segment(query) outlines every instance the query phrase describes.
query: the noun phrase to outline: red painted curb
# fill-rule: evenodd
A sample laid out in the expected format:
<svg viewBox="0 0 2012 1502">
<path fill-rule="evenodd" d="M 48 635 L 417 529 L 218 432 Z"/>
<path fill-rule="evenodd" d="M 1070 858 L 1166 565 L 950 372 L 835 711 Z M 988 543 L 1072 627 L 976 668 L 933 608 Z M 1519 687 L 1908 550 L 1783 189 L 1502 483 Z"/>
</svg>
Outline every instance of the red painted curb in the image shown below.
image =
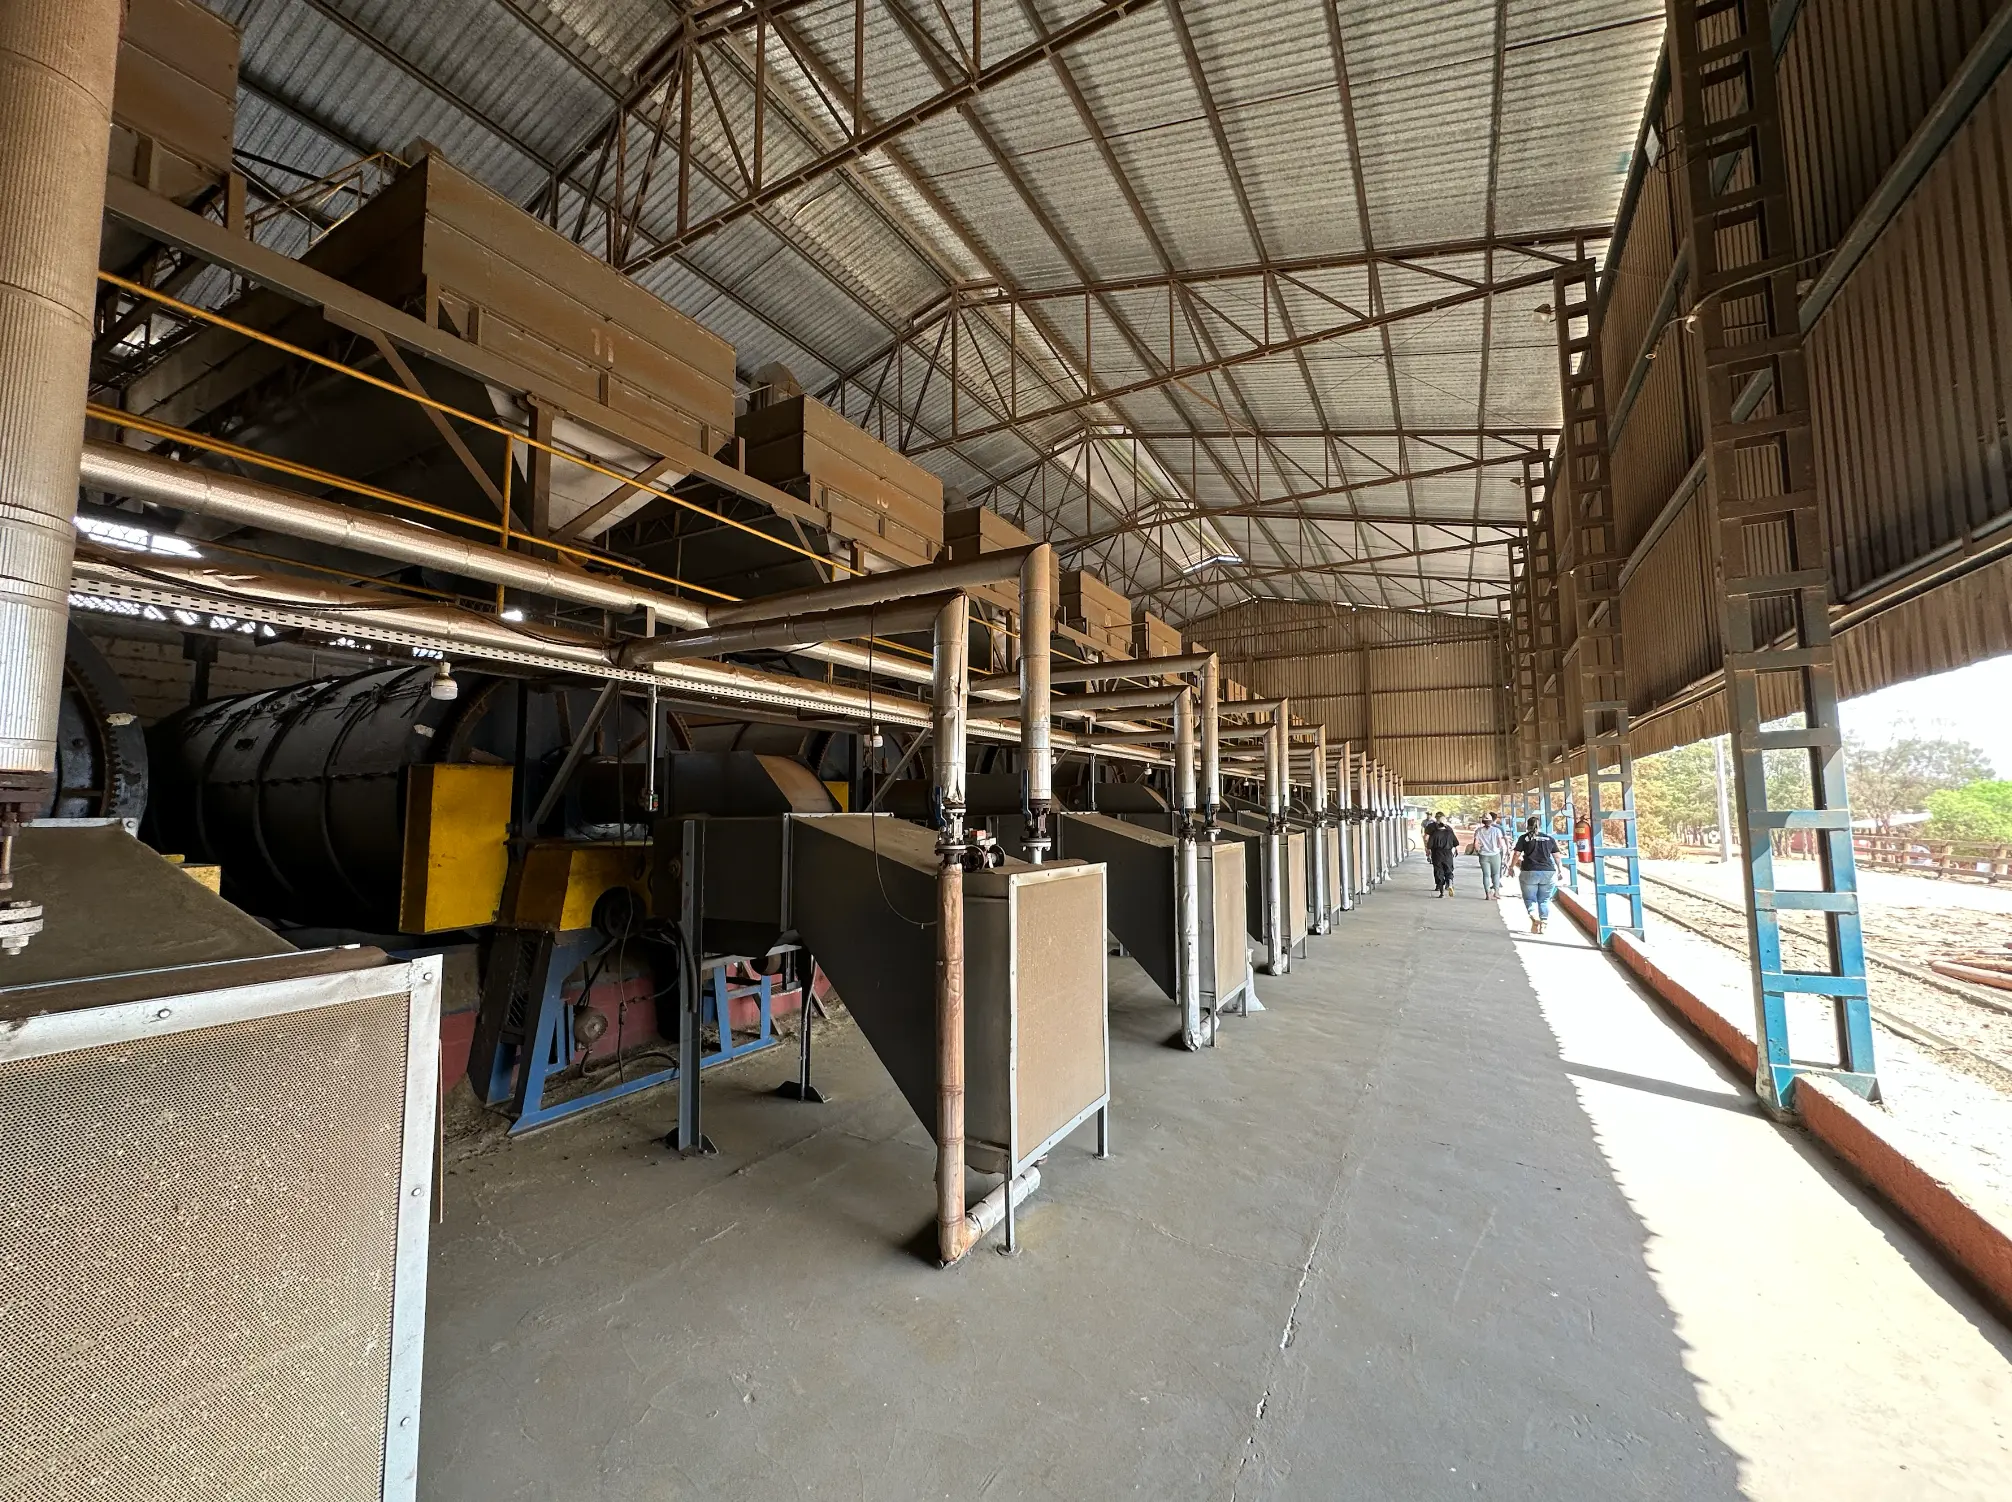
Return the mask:
<svg viewBox="0 0 2012 1502">
<path fill-rule="evenodd" d="M 1965 1192 L 1910 1155 L 1895 1138 L 1891 1123 L 1859 1097 L 1827 1080 L 1804 1078 L 1796 1083 L 1794 1097 L 1798 1113 L 1811 1133 L 1926 1237 L 1998 1304 L 2001 1313 L 2012 1317 L 2012 1235 L 1991 1220 Z"/>
<path fill-rule="evenodd" d="M 1848 1091 L 1823 1079 L 1804 1078 L 1795 1085 L 1795 1102 L 1800 1123 L 1862 1183 L 1902 1217 L 1999 1307 L 2000 1314 L 2012 1319 L 2012 1230 L 1995 1222 L 1967 1193 L 1931 1168 L 1906 1144 L 1906 1130 Z M 1757 1069 L 1758 1049 L 1751 1033 L 1669 976 L 1629 936 L 1616 934 L 1608 945 L 1615 958 L 1688 1022 L 1720 1056 L 1751 1079 Z M 1577 898 L 1561 891 L 1555 900 L 1591 938 L 1597 930 L 1590 910 Z"/>
</svg>

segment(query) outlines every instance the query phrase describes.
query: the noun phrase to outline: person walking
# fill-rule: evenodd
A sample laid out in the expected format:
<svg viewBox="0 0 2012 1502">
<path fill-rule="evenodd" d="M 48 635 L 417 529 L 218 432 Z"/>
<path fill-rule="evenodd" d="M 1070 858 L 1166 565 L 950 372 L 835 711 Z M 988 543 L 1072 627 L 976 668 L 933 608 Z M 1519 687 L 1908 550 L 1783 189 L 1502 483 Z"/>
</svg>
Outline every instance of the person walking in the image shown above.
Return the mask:
<svg viewBox="0 0 2012 1502">
<path fill-rule="evenodd" d="M 1545 933 L 1551 900 L 1555 892 L 1558 867 L 1559 847 L 1554 837 L 1542 828 L 1540 816 L 1530 816 L 1525 833 L 1517 840 L 1511 855 L 1510 869 L 1517 874 L 1532 933 Z"/>
<path fill-rule="evenodd" d="M 1454 861 L 1458 851 L 1458 837 L 1442 811 L 1435 813 L 1425 827 L 1425 846 L 1433 871 L 1437 896 L 1443 899 L 1451 892 L 1454 874 Z"/>
<path fill-rule="evenodd" d="M 1505 858 L 1513 848 L 1509 830 L 1494 811 L 1486 813 L 1471 842 L 1480 867 L 1483 900 L 1499 900 L 1501 876 Z"/>
</svg>

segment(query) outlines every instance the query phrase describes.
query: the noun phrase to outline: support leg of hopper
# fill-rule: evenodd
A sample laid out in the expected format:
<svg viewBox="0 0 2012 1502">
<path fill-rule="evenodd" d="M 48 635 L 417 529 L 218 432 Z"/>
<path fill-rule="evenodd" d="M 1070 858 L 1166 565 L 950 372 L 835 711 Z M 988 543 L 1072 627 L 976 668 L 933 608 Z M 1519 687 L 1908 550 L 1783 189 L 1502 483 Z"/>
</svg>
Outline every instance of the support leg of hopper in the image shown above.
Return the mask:
<svg viewBox="0 0 2012 1502">
<path fill-rule="evenodd" d="M 814 965 L 800 953 L 792 960 L 799 988 L 799 1057 L 798 1078 L 780 1083 L 774 1093 L 779 1097 L 805 1103 L 822 1104 L 827 1100 L 811 1082 L 812 1022 L 813 1005 L 811 991 L 815 973 Z"/>
</svg>

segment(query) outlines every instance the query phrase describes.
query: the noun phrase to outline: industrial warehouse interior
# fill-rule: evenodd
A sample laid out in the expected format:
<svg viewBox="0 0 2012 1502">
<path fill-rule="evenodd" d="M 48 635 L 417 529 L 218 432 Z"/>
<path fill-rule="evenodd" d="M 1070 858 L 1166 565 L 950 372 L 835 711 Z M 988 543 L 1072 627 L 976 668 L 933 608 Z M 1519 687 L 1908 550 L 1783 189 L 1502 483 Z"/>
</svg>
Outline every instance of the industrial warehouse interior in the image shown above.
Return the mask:
<svg viewBox="0 0 2012 1502">
<path fill-rule="evenodd" d="M 2012 1496 L 2012 60 L 2011 0 L 0 0 L 0 1502 L 591 1498 L 2002 1499 Z"/>
</svg>

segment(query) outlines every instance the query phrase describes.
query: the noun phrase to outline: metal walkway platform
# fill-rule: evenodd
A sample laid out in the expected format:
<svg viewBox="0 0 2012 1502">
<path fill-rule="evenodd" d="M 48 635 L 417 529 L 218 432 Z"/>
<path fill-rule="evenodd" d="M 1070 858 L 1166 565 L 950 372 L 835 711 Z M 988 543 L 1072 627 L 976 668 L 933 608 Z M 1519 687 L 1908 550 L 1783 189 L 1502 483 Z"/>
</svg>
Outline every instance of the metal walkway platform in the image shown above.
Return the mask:
<svg viewBox="0 0 2012 1502">
<path fill-rule="evenodd" d="M 925 1261 L 930 1141 L 852 1028 L 818 1034 L 819 1108 L 769 1097 L 788 1065 L 761 1057 L 708 1075 L 707 1117 L 720 1157 L 679 1163 L 658 1147 L 676 1101 L 646 1096 L 563 1130 L 454 1163 L 435 1244 L 421 1476 L 426 1498 L 611 1497 L 1361 1498 L 1994 1497 L 2012 1468 L 2012 1337 L 1905 1232 L 1662 1018 L 1561 916 L 1541 939 L 1476 897 L 1472 873 L 1442 902 L 1414 860 L 1261 994 L 1269 1011 L 1234 1023 L 1200 1056 L 1164 1046 L 1178 1015 L 1129 961 L 1111 964 L 1114 1157 L 1094 1161 L 1087 1131 L 1056 1149 L 1020 1219 L 1021 1255 L 980 1254 L 946 1274 Z"/>
</svg>

